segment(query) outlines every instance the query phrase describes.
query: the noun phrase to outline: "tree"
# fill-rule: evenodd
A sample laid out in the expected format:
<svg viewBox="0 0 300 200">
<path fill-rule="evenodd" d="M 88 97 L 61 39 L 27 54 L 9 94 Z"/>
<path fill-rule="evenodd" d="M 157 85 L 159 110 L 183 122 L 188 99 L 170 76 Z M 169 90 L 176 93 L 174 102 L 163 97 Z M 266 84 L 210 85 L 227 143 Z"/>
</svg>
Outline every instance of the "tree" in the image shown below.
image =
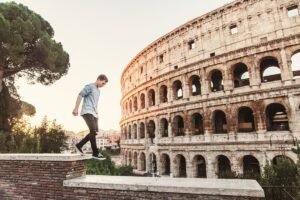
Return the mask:
<svg viewBox="0 0 300 200">
<path fill-rule="evenodd" d="M 12 2 L 8 3 L 0 3 L 0 93 L 2 90 L 2 79 L 8 79 L 13 82 L 16 75 L 19 77 L 26 76 L 31 81 L 35 80 L 40 83 L 47 85 L 52 83 L 67 73 L 69 66 L 69 57 L 68 53 L 64 51 L 61 43 L 58 43 L 53 39 L 54 31 L 50 24 L 39 15 L 23 5 Z"/>
<path fill-rule="evenodd" d="M 65 131 L 63 130 L 61 125 L 57 124 L 55 120 L 51 122 L 47 120 L 46 116 L 42 122 L 40 126 L 34 130 L 34 134 L 38 136 L 39 138 L 39 152 L 42 153 L 59 153 L 64 149 L 66 148 L 66 142 L 67 136 L 65 135 Z"/>
</svg>

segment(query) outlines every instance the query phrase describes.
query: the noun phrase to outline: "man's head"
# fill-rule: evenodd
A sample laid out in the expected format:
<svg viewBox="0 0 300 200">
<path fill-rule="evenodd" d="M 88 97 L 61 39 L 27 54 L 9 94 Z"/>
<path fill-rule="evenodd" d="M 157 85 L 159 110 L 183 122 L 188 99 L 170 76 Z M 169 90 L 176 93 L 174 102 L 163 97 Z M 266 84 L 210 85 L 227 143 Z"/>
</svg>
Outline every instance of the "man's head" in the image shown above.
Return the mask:
<svg viewBox="0 0 300 200">
<path fill-rule="evenodd" d="M 108 77 L 107 79 L 106 75 L 102 74 L 100 75 L 99 75 L 96 82 L 96 86 L 99 88 L 104 86 L 108 81 Z"/>
</svg>

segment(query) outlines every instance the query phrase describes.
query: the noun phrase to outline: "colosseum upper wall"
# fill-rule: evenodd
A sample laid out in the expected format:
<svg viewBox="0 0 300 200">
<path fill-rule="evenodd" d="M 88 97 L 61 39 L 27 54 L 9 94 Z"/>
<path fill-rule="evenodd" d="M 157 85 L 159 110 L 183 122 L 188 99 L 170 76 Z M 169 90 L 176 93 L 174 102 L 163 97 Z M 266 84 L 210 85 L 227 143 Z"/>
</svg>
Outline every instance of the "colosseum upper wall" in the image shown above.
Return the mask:
<svg viewBox="0 0 300 200">
<path fill-rule="evenodd" d="M 122 106 L 121 133 L 122 163 L 133 165 L 138 171 L 153 172 L 170 175 L 188 177 L 207 177 L 214 178 L 226 170 L 233 170 L 239 173 L 254 171 L 260 174 L 267 159 L 276 162 L 277 156 L 285 156 L 296 162 L 297 156 L 291 151 L 291 147 L 300 134 L 300 0 L 237 0 L 198 18 L 192 20 L 170 32 L 149 45 L 134 58 L 124 70 L 121 79 L 122 91 L 121 108 Z"/>
<path fill-rule="evenodd" d="M 121 82 L 123 95 L 140 85 L 174 70 L 174 68 L 180 68 L 208 60 L 212 63 L 216 63 L 223 54 L 227 61 L 232 58 L 226 58 L 229 52 L 234 52 L 238 50 L 245 52 L 240 54 L 240 57 L 250 53 L 247 47 L 251 47 L 257 45 L 261 45 L 270 41 L 280 38 L 288 37 L 300 32 L 299 18 L 292 18 L 287 16 L 288 9 L 300 4 L 298 0 L 237 0 L 198 18 L 194 19 L 172 31 L 151 44 L 138 54 L 129 64 L 125 69 L 122 75 Z M 206 69 L 209 65 L 202 64 L 198 67 Z"/>
</svg>

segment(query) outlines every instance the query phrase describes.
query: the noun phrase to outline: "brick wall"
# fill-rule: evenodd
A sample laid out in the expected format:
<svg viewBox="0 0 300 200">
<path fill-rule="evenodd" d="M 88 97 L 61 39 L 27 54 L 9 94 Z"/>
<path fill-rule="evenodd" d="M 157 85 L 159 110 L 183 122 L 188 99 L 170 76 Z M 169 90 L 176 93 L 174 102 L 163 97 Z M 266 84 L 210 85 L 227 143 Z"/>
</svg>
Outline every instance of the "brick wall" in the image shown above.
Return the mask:
<svg viewBox="0 0 300 200">
<path fill-rule="evenodd" d="M 240 197 L 234 196 L 212 195 L 199 194 L 177 193 L 159 192 L 139 191 L 111 190 L 113 189 L 102 190 L 104 189 L 82 188 L 78 188 L 72 187 L 74 188 L 64 188 L 64 200 L 81 200 L 85 199 L 94 200 L 121 200 L 119 199 L 126 200 L 166 200 L 258 200 L 261 198 L 255 197 Z"/>
<path fill-rule="evenodd" d="M 47 161 L 43 160 L 0 160 L 0 199 L 43 199 L 63 199 L 63 182 L 64 180 L 82 176 L 86 174 L 86 166 L 84 160 L 70 161 L 59 161 L 51 160 Z"/>
<path fill-rule="evenodd" d="M 0 200 L 32 200 L 39 199 L 71 200 L 94 199 L 106 200 L 123 199 L 140 199 L 158 200 L 162 199 L 175 200 L 192 200 L 196 199 L 213 200 L 221 199 L 226 200 L 257 200 L 263 195 L 263 191 L 259 185 L 254 181 L 240 180 L 194 179 L 177 178 L 177 179 L 142 177 L 92 176 L 93 175 L 86 176 L 86 160 L 91 158 L 87 156 L 55 154 L 0 154 Z"/>
</svg>

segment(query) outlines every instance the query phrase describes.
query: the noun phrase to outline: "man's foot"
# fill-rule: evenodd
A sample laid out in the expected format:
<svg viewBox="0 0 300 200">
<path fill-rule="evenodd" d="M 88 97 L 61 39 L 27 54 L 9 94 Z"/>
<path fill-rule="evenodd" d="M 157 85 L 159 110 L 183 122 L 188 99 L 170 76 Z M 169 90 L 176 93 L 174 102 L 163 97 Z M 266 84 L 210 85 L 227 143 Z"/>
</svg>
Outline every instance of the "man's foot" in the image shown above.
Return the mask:
<svg viewBox="0 0 300 200">
<path fill-rule="evenodd" d="M 82 156 L 84 153 L 80 147 L 79 147 L 77 143 L 75 146 L 76 151 L 80 153 Z"/>
<path fill-rule="evenodd" d="M 99 155 L 93 155 L 93 158 L 100 160 L 106 160 L 106 158 L 100 153 L 97 154 Z"/>
</svg>

